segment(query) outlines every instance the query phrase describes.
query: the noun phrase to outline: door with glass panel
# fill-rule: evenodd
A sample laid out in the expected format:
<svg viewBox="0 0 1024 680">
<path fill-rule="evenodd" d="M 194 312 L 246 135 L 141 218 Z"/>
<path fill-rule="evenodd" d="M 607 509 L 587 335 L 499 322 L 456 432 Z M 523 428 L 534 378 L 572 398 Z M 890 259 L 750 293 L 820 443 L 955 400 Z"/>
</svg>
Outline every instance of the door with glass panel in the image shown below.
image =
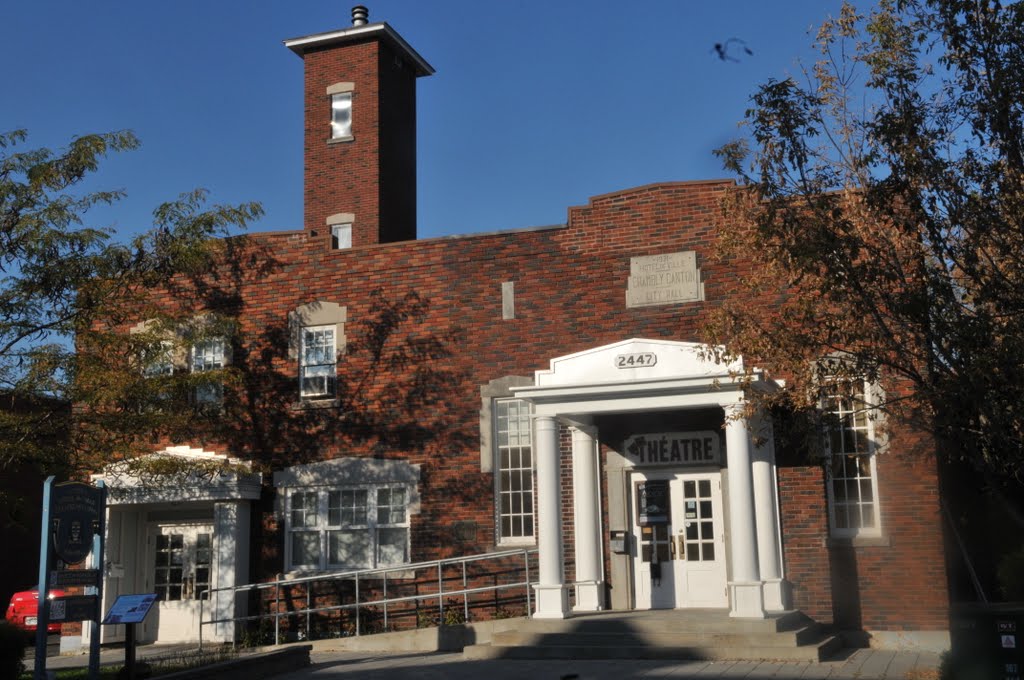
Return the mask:
<svg viewBox="0 0 1024 680">
<path fill-rule="evenodd" d="M 670 493 L 670 482 L 675 474 L 670 471 L 639 471 L 632 475 L 632 496 L 631 509 L 635 551 L 634 556 L 634 591 L 637 609 L 655 609 L 676 608 L 680 601 L 677 585 L 677 575 L 674 566 L 676 558 L 672 521 L 672 499 Z"/>
<path fill-rule="evenodd" d="M 673 537 L 676 559 L 674 563 L 675 577 L 680 598 L 679 607 L 708 608 L 728 607 L 728 602 L 721 486 L 721 474 L 717 473 L 676 475 L 670 485 L 673 502 L 672 515 Z"/>
<path fill-rule="evenodd" d="M 199 636 L 199 599 L 212 587 L 213 569 L 213 527 L 209 524 L 160 524 L 151 526 L 146 544 L 150 554 L 147 588 L 157 594 L 157 605 L 145 623 L 144 634 L 146 639 L 167 642 L 196 640 Z"/>
<path fill-rule="evenodd" d="M 686 608 L 723 608 L 728 606 L 720 473 L 681 473 L 670 470 L 653 470 L 634 473 L 632 477 L 632 505 L 634 540 L 634 591 L 637 609 Z"/>
</svg>

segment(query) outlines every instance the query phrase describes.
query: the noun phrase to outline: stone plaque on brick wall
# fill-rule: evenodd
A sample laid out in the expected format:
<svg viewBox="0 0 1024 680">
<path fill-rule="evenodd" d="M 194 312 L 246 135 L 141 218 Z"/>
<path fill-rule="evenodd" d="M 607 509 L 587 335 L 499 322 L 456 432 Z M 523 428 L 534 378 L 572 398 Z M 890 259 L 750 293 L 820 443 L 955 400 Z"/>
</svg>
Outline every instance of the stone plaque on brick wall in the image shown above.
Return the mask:
<svg viewBox="0 0 1024 680">
<path fill-rule="evenodd" d="M 704 300 L 703 287 L 694 251 L 681 252 L 631 258 L 626 300 L 626 308 L 683 303 Z"/>
</svg>

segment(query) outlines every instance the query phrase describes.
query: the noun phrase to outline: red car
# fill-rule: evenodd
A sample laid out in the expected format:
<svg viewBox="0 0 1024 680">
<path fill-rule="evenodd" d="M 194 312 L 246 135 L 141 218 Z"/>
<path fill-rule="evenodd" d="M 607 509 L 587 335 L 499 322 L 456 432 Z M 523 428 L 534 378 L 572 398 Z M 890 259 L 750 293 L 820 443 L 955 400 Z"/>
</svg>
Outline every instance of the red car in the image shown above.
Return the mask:
<svg viewBox="0 0 1024 680">
<path fill-rule="evenodd" d="M 35 632 L 37 624 L 38 604 L 38 587 L 29 590 L 13 593 L 5 617 L 8 622 L 27 631 Z M 61 623 L 50 622 L 47 627 L 48 633 L 60 633 Z M 64 591 L 51 589 L 49 596 L 51 600 L 65 595 Z"/>
</svg>

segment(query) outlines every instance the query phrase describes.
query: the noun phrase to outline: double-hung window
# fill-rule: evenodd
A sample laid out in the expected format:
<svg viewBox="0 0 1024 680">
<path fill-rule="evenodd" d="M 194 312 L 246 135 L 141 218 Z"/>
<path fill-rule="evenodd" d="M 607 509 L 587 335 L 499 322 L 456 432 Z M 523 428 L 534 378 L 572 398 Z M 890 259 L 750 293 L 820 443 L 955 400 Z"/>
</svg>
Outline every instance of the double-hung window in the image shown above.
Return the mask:
<svg viewBox="0 0 1024 680">
<path fill-rule="evenodd" d="M 823 385 L 821 391 L 821 406 L 824 418 L 828 481 L 828 495 L 832 535 L 840 537 L 881 534 L 877 487 L 876 448 L 873 407 L 869 400 L 870 386 L 865 380 L 834 380 Z"/>
<path fill-rule="evenodd" d="M 173 353 L 174 347 L 172 342 L 168 341 L 159 341 L 146 349 L 143 353 L 142 360 L 142 372 L 145 377 L 149 378 L 172 375 L 174 371 Z"/>
<path fill-rule="evenodd" d="M 352 136 L 352 93 L 350 92 L 331 94 L 331 139 L 350 139 Z"/>
<path fill-rule="evenodd" d="M 197 341 L 191 348 L 190 367 L 192 374 L 198 374 L 222 369 L 226 366 L 225 343 L 224 338 L 213 338 Z M 196 404 L 201 406 L 220 405 L 223 395 L 223 386 L 219 381 L 202 382 L 195 388 L 194 397 Z"/>
<path fill-rule="evenodd" d="M 287 531 L 288 537 L 288 563 L 291 570 L 359 569 L 401 565 L 409 561 L 408 487 L 400 484 L 331 489 L 293 490 L 288 495 Z"/>
<path fill-rule="evenodd" d="M 300 364 L 300 396 L 305 399 L 332 398 L 336 395 L 337 361 L 335 325 L 306 327 L 302 329 Z"/>
<path fill-rule="evenodd" d="M 496 492 L 498 499 L 497 515 L 499 542 L 504 543 L 530 542 L 534 541 L 535 518 L 534 495 L 534 469 L 531 415 L 531 405 L 523 399 L 501 399 L 494 402 L 496 455 Z"/>
<path fill-rule="evenodd" d="M 331 239 L 331 248 L 335 250 L 344 249 L 348 249 L 352 247 L 352 223 L 339 223 L 330 225 Z"/>
</svg>

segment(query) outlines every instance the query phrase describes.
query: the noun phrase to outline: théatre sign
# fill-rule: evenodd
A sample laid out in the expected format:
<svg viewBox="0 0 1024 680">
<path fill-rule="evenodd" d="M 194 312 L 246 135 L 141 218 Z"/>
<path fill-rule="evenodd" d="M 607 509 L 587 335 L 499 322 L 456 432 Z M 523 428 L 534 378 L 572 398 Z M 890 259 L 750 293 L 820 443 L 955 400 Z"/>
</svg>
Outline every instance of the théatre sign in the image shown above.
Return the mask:
<svg viewBox="0 0 1024 680">
<path fill-rule="evenodd" d="M 637 466 L 678 464 L 687 465 L 722 465 L 722 459 L 719 435 L 712 431 L 699 431 L 697 432 L 676 432 L 636 435 L 626 439 L 624 445 L 625 454 Z"/>
</svg>

